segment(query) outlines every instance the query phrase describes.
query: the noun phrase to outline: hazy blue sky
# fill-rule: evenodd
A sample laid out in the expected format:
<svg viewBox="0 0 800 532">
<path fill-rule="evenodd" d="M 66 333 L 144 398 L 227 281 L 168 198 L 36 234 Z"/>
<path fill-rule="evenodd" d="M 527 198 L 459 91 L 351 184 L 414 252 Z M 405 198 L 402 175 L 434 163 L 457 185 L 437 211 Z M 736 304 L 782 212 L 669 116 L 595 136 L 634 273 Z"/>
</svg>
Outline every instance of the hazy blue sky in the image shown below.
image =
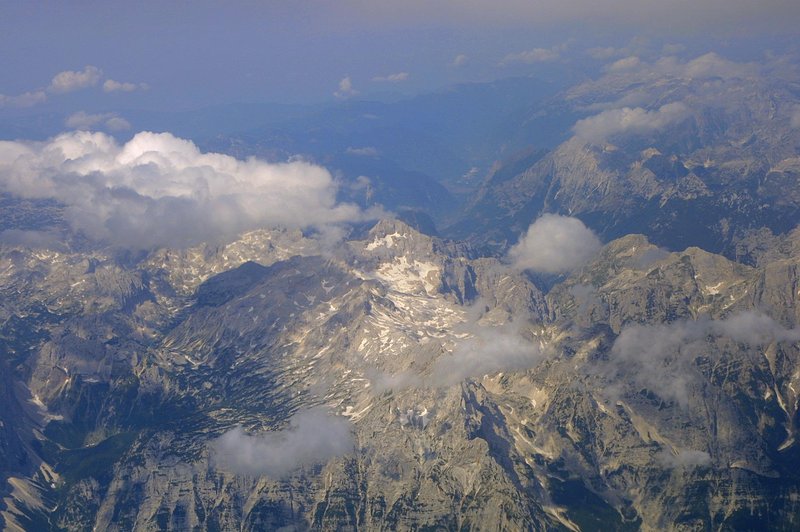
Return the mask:
<svg viewBox="0 0 800 532">
<path fill-rule="evenodd" d="M 27 107 L 67 109 L 111 109 L 135 106 L 177 108 L 236 101 L 303 102 L 397 92 L 407 94 L 460 82 L 532 74 L 554 68 L 599 68 L 615 54 L 587 53 L 593 47 L 630 48 L 631 42 L 656 54 L 666 44 L 682 44 L 697 52 L 710 51 L 761 54 L 774 37 L 790 43 L 797 36 L 800 4 L 797 0 L 537 0 L 341 1 L 298 1 L 164 2 L 0 2 L 0 112 Z M 57 83 L 53 77 L 67 71 Z"/>
</svg>

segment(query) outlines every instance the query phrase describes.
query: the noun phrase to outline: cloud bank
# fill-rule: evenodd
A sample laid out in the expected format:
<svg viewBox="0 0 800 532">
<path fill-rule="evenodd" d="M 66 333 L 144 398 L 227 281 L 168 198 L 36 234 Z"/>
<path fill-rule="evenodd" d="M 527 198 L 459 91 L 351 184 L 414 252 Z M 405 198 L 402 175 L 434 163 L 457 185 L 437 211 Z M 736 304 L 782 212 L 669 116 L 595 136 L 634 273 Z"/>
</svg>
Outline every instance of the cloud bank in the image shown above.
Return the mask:
<svg viewBox="0 0 800 532">
<path fill-rule="evenodd" d="M 290 420 L 289 427 L 283 430 L 254 435 L 249 435 L 239 426 L 212 442 L 211 447 L 216 464 L 236 474 L 259 476 L 264 475 L 274 478 L 283 478 L 303 467 L 326 463 L 332 458 L 346 454 L 353 449 L 354 442 L 351 432 L 351 424 L 346 418 L 331 415 L 318 408 L 298 413 Z"/>
<path fill-rule="evenodd" d="M 55 199 L 65 206 L 64 215 L 71 229 L 95 241 L 119 247 L 146 249 L 162 246 L 185 246 L 228 238 L 247 230 L 269 226 L 318 227 L 361 219 L 362 214 L 356 206 L 336 203 L 337 186 L 329 172 L 322 167 L 301 161 L 273 164 L 253 158 L 242 160 L 218 153 L 203 153 L 191 142 L 166 133 L 140 132 L 122 146 L 107 134 L 76 131 L 62 134 L 46 142 L 0 142 L 0 190 L 19 197 Z"/>
<path fill-rule="evenodd" d="M 551 214 L 545 214 L 534 222 L 517 244 L 510 249 L 509 257 L 516 268 L 527 269 L 544 273 L 559 273 L 572 270 L 584 263 L 598 251 L 602 245 L 596 235 L 577 218 Z"/>
</svg>

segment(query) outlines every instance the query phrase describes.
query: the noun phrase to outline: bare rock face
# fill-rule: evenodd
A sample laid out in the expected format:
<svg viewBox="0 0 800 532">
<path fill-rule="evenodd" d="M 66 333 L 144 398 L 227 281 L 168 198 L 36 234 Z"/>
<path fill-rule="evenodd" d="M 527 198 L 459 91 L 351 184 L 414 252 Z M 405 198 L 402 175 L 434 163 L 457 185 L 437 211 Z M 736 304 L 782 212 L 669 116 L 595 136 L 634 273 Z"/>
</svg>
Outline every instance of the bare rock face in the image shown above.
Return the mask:
<svg viewBox="0 0 800 532">
<path fill-rule="evenodd" d="M 682 73 L 670 69 L 646 68 L 627 72 L 610 72 L 600 78 L 574 86 L 562 95 L 563 104 L 584 117 L 575 124 L 568 139 L 549 152 L 522 164 L 514 160 L 495 166 L 462 219 L 445 233 L 498 253 L 504 251 L 542 213 L 560 213 L 578 217 L 607 241 L 633 233 L 645 233 L 656 244 L 675 251 L 694 246 L 752 263 L 754 259 L 747 248 L 758 244 L 754 234 L 784 234 L 797 224 L 798 197 L 797 184 L 800 129 L 793 127 L 787 117 L 796 102 L 794 84 L 774 74 L 741 69 L 714 75 L 696 72 Z M 643 127 L 635 127 L 636 117 L 647 117 Z"/>
<path fill-rule="evenodd" d="M 796 473 L 798 408 L 797 255 L 788 239 L 762 254 L 758 266 L 746 266 L 696 248 L 670 254 L 635 234 L 610 242 L 586 265 L 544 293 L 529 277 L 492 258 L 476 258 L 466 246 L 423 235 L 400 221 L 381 221 L 364 236 L 330 249 L 299 233 L 259 232 L 217 249 L 157 252 L 131 266 L 98 252 L 90 260 L 66 253 L 45 257 L 21 248 L 0 250 L 4 357 L 0 389 L 4 404 L 26 405 L 24 414 L 0 413 L 0 461 L 5 487 L 2 517 L 7 527 L 77 530 L 452 529 L 647 529 L 747 528 L 755 523 L 791 530 L 799 510 L 800 480 Z"/>
</svg>

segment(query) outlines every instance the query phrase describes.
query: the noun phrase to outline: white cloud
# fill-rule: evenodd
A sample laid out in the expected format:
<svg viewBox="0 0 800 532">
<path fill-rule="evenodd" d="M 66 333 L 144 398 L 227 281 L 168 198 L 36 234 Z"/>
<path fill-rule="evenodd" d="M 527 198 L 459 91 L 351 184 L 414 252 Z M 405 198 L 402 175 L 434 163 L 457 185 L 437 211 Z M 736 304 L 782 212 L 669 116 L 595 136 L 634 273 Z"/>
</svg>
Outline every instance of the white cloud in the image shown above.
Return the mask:
<svg viewBox="0 0 800 532">
<path fill-rule="evenodd" d="M 465 65 L 469 62 L 469 58 L 467 55 L 463 54 L 458 54 L 453 60 L 451 64 L 454 67 L 460 67 Z"/>
<path fill-rule="evenodd" d="M 125 119 L 118 116 L 114 113 L 109 113 L 89 114 L 83 111 L 80 111 L 69 116 L 65 121 L 65 125 L 70 128 L 82 130 L 89 130 L 94 128 L 99 125 L 111 131 L 120 131 L 130 129 L 130 124 Z"/>
<path fill-rule="evenodd" d="M 102 70 L 97 67 L 89 65 L 81 71 L 61 71 L 53 77 L 48 87 L 34 90 L 15 96 L 11 96 L 0 94 L 0 107 L 28 107 L 47 101 L 47 93 L 56 94 L 62 94 L 90 87 L 97 85 L 102 78 Z M 113 92 L 117 91 L 128 92 L 139 90 L 146 90 L 150 87 L 144 83 L 119 82 L 112 79 L 106 79 L 102 85 L 105 92 Z"/>
<path fill-rule="evenodd" d="M 755 346 L 765 345 L 772 342 L 800 342 L 800 329 L 787 329 L 764 314 L 752 311 L 744 311 L 721 320 L 685 320 L 655 325 L 632 325 L 622 330 L 613 344 L 609 361 L 617 372 L 632 376 L 639 385 L 645 386 L 662 398 L 684 405 L 688 402 L 690 385 L 697 379 L 698 374 L 694 367 L 694 357 L 703 351 L 704 343 L 715 337 L 724 337 L 739 343 Z"/>
<path fill-rule="evenodd" d="M 124 92 L 132 92 L 138 90 L 146 90 L 150 87 L 144 83 L 121 82 L 111 79 L 106 79 L 103 84 L 103 90 L 106 92 L 115 92 L 119 91 Z"/>
<path fill-rule="evenodd" d="M 647 63 L 640 61 L 636 70 L 637 76 L 656 76 L 703 80 L 713 78 L 734 79 L 751 77 L 758 74 L 759 68 L 757 64 L 751 63 L 741 63 L 728 60 L 715 53 L 710 52 L 688 61 L 684 61 L 674 56 L 669 56 L 662 57 L 653 63 Z"/>
<path fill-rule="evenodd" d="M 637 67 L 641 64 L 641 60 L 636 56 L 630 56 L 617 60 L 607 67 L 607 70 L 611 72 L 618 72 L 622 71 L 631 70 Z"/>
<path fill-rule="evenodd" d="M 41 90 L 34 91 L 30 91 L 16 96 L 9 96 L 0 94 L 0 107 L 30 107 L 46 101 L 47 100 L 47 96 L 45 92 Z"/>
<path fill-rule="evenodd" d="M 682 69 L 681 75 L 690 78 L 705 79 L 714 77 L 731 78 L 747 77 L 755 73 L 756 67 L 750 64 L 734 62 L 723 58 L 712 52 L 696 58 L 686 63 Z"/>
<path fill-rule="evenodd" d="M 521 335 L 520 327 L 514 324 L 495 326 L 472 324 L 464 328 L 471 336 L 459 341 L 451 355 L 442 355 L 436 360 L 429 381 L 434 386 L 447 386 L 456 384 L 467 378 L 499 373 L 505 371 L 516 371 L 532 368 L 546 357 L 541 346 L 533 343 Z"/>
<path fill-rule="evenodd" d="M 711 465 L 711 458 L 708 452 L 688 449 L 672 452 L 663 452 L 657 455 L 660 462 L 664 465 L 671 468 L 686 469 L 692 469 L 700 467 L 707 467 Z"/>
<path fill-rule="evenodd" d="M 576 218 L 551 214 L 545 214 L 534 222 L 516 245 L 509 250 L 509 257 L 516 268 L 532 270 L 545 273 L 557 273 L 571 270 L 583 264 L 599 250 L 601 243 L 595 234 Z"/>
<path fill-rule="evenodd" d="M 283 478 L 303 467 L 326 463 L 332 458 L 346 454 L 353 449 L 354 442 L 351 432 L 351 424 L 346 418 L 330 415 L 321 409 L 317 408 L 294 414 L 287 429 L 254 435 L 249 435 L 240 427 L 233 429 L 214 441 L 211 446 L 216 463 L 221 467 L 237 474 L 257 476 L 265 475 L 273 478 Z"/>
<path fill-rule="evenodd" d="M 351 78 L 348 75 L 339 82 L 338 86 L 338 90 L 334 92 L 334 96 L 340 99 L 345 99 L 349 98 L 358 94 L 358 91 L 354 89 Z"/>
<path fill-rule="evenodd" d="M 49 91 L 56 93 L 66 93 L 96 85 L 102 77 L 102 71 L 98 68 L 94 66 L 87 66 L 81 71 L 64 71 L 55 75 L 52 80 L 49 87 Z"/>
<path fill-rule="evenodd" d="M 572 129 L 577 136 L 589 142 L 600 143 L 606 140 L 611 136 L 624 133 L 631 134 L 642 134 L 660 130 L 670 125 L 675 124 L 689 117 L 691 113 L 689 108 L 680 102 L 666 104 L 655 110 L 649 111 L 640 107 L 633 108 L 627 107 L 607 110 L 593 116 L 578 121 Z"/>
<path fill-rule="evenodd" d="M 795 342 L 800 341 L 800 329 L 786 329 L 767 315 L 751 311 L 743 311 L 724 320 L 711 321 L 708 328 L 712 334 L 729 338 L 737 342 L 753 345 L 763 345 L 772 341 L 787 342 Z"/>
<path fill-rule="evenodd" d="M 0 142 L 0 190 L 13 195 L 31 198 L 53 198 L 65 205 L 64 215 L 71 228 L 94 240 L 116 246 L 144 249 L 160 246 L 183 246 L 232 237 L 243 231 L 266 226 L 317 227 L 360 219 L 363 215 L 355 205 L 336 203 L 337 184 L 325 168 L 301 161 L 273 164 L 253 158 L 242 160 L 218 153 L 202 153 L 192 142 L 164 133 L 140 132 L 121 147 L 112 137 L 101 133 L 77 131 L 60 135 L 46 142 Z"/>
<path fill-rule="evenodd" d="M 377 82 L 383 82 L 396 83 L 408 80 L 411 75 L 407 72 L 400 72 L 382 76 L 377 76 L 372 78 L 372 81 Z"/>
</svg>

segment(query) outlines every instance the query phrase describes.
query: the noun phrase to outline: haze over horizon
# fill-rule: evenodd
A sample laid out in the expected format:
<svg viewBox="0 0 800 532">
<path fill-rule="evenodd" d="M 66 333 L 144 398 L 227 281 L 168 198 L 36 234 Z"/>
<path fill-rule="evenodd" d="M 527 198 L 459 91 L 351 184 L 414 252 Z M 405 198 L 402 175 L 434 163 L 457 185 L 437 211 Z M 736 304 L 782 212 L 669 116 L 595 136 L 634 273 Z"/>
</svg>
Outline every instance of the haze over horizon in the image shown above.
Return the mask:
<svg viewBox="0 0 800 532">
<path fill-rule="evenodd" d="M 116 111 L 129 108 L 177 110 L 238 102 L 312 103 L 351 99 L 391 99 L 440 89 L 456 83 L 488 81 L 515 76 L 539 76 L 547 78 L 600 72 L 608 63 L 626 56 L 695 55 L 713 51 L 731 59 L 762 60 L 771 54 L 797 54 L 795 21 L 800 19 L 800 4 L 786 0 L 725 2 L 717 0 L 667 2 L 618 0 L 590 2 L 584 0 L 523 2 L 515 0 L 455 2 L 325 2 L 316 0 L 286 3 L 238 1 L 221 5 L 206 1 L 189 4 L 148 2 L 4 3 L 0 9 L 0 63 L 0 115 L 42 112 Z"/>
</svg>

